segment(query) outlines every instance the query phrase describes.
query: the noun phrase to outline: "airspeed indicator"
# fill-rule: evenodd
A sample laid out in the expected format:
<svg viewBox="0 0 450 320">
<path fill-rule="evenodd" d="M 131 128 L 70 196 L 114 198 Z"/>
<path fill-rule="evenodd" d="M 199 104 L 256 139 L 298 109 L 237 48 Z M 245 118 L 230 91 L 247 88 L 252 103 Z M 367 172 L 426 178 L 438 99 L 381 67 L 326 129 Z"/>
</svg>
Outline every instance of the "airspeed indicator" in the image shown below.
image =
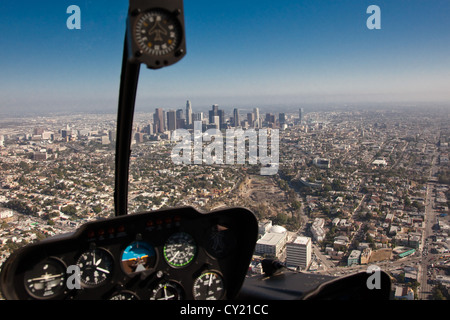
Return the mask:
<svg viewBox="0 0 450 320">
<path fill-rule="evenodd" d="M 182 232 L 174 234 L 167 240 L 163 250 L 165 259 L 167 263 L 171 266 L 175 268 L 181 268 L 186 266 L 192 262 L 196 254 L 197 248 L 194 240 L 189 234 Z"/>
</svg>

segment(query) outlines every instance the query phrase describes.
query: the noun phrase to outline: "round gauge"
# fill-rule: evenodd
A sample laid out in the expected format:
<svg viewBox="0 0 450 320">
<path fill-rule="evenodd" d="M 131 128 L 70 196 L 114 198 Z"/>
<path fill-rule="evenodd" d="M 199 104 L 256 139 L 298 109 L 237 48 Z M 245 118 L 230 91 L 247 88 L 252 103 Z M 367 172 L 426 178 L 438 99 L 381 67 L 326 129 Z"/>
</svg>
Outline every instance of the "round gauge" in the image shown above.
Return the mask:
<svg viewBox="0 0 450 320">
<path fill-rule="evenodd" d="M 189 234 L 182 232 L 176 233 L 169 237 L 169 238 L 165 244 L 163 250 L 165 259 L 168 264 L 173 267 L 178 268 L 184 267 L 193 261 L 196 253 L 197 248 L 195 243 L 193 239 Z"/>
<path fill-rule="evenodd" d="M 173 282 L 163 282 L 165 283 L 161 283 L 154 288 L 151 295 L 150 300 L 182 300 L 182 291 L 181 287 L 177 284 Z"/>
<path fill-rule="evenodd" d="M 194 281 L 193 290 L 194 300 L 218 300 L 222 299 L 225 293 L 225 289 L 222 277 L 218 273 L 214 272 L 206 272 L 202 274 Z"/>
<path fill-rule="evenodd" d="M 25 273 L 24 280 L 25 287 L 28 293 L 35 298 L 40 299 L 51 299 L 62 293 L 65 289 L 66 266 L 59 260 L 52 258 L 50 258 L 38 264 L 32 269 Z"/>
<path fill-rule="evenodd" d="M 140 240 L 129 245 L 124 251 L 122 255 L 122 264 L 123 270 L 127 273 L 132 273 L 141 272 L 150 269 L 154 267 L 156 263 L 156 253 L 154 248 L 149 244 Z"/>
<path fill-rule="evenodd" d="M 134 292 L 126 291 L 122 291 L 118 293 L 117 293 L 110 298 L 109 300 L 139 300 L 138 296 L 133 293 Z"/>
<path fill-rule="evenodd" d="M 170 13 L 166 11 L 157 9 L 144 13 L 139 17 L 137 19 L 134 29 L 134 34 L 135 40 L 139 48 L 145 53 L 154 56 L 161 56 L 169 54 L 175 51 L 179 44 L 180 44 L 182 35 L 181 28 L 177 19 Z"/>
<path fill-rule="evenodd" d="M 94 248 L 82 254 L 77 261 L 77 265 L 80 269 L 80 282 L 84 285 L 88 287 L 92 287 L 97 286 L 103 283 L 112 276 L 113 266 L 113 259 L 110 253 L 103 249 L 98 248 Z"/>
</svg>

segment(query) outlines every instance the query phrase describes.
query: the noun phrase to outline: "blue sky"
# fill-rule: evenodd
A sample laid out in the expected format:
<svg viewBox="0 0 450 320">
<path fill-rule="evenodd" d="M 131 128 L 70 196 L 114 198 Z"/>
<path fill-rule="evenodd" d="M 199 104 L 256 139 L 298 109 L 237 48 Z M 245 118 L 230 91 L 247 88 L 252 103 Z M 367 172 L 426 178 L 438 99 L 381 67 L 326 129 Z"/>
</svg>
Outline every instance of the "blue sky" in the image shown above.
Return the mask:
<svg viewBox="0 0 450 320">
<path fill-rule="evenodd" d="M 317 103 L 330 103 L 335 104 L 373 102 L 411 103 L 432 102 L 450 102 L 450 22 L 448 18 L 450 1 L 446 0 L 278 0 L 216 1 L 184 0 L 188 55 L 176 65 L 155 71 L 142 68 L 138 93 L 137 110 L 152 110 L 157 107 L 176 108 L 183 106 L 188 98 L 195 108 L 207 107 L 215 103 L 227 107 L 237 107 L 274 105 L 305 105 Z M 56 0 L 30 1 L 0 1 L 0 114 L 43 109 L 56 112 L 63 110 L 103 110 L 116 113 L 126 15 L 129 1 L 83 0 Z M 381 30 L 370 30 L 366 27 L 367 7 L 374 4 L 381 8 Z M 67 7 L 73 4 L 81 8 L 81 30 L 67 30 Z"/>
</svg>

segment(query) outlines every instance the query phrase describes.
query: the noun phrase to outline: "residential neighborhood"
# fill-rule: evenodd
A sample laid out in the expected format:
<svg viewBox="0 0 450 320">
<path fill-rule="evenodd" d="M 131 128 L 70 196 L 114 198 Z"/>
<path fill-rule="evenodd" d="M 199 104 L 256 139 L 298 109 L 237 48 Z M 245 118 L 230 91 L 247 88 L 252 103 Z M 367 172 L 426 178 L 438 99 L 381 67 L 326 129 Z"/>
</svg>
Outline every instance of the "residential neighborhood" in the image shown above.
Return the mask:
<svg viewBox="0 0 450 320">
<path fill-rule="evenodd" d="M 266 129 L 279 131 L 279 166 L 276 175 L 260 175 L 260 164 L 254 165 L 247 160 L 244 164 L 175 164 L 170 157 L 175 144 L 171 136 L 176 128 L 190 129 L 182 110 L 161 117 L 159 112 L 138 115 L 135 120 L 132 146 L 129 185 L 129 213 L 158 210 L 165 207 L 192 206 L 205 212 L 224 207 L 243 206 L 253 211 L 263 227 L 251 267 L 253 273 L 261 272 L 258 263 L 265 257 L 273 257 L 285 262 L 287 248 L 296 248 L 292 243 L 310 243 L 306 240 L 296 240 L 299 236 L 311 239 L 311 258 L 303 270 L 307 272 L 340 275 L 376 265 L 389 272 L 394 282 L 393 295 L 399 299 L 431 299 L 449 294 L 449 235 L 450 171 L 448 158 L 450 138 L 449 115 L 438 108 L 427 111 L 404 109 L 361 109 L 314 111 L 298 110 L 280 113 L 234 109 L 229 118 L 215 105 L 209 112 L 210 117 L 204 117 L 202 112 L 192 113 L 195 119 L 202 122 L 204 129 Z M 115 115 L 66 115 L 49 117 L 2 119 L 0 125 L 0 263 L 4 262 L 11 252 L 24 245 L 58 234 L 73 231 L 86 221 L 114 216 Z M 162 119 L 169 120 L 161 131 Z"/>
</svg>

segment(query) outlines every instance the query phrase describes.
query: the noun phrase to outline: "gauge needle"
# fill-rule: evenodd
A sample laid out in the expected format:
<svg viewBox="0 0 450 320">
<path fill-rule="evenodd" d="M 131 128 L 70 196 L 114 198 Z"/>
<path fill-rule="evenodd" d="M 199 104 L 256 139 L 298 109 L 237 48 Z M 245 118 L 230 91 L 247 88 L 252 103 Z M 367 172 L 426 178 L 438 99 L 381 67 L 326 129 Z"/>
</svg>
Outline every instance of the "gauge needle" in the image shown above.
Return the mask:
<svg viewBox="0 0 450 320">
<path fill-rule="evenodd" d="M 164 286 L 164 298 L 160 299 L 163 300 L 168 300 L 174 297 L 176 296 L 174 295 L 168 296 L 167 292 L 167 288 L 168 287 Z"/>
<path fill-rule="evenodd" d="M 45 274 L 44 276 L 36 278 L 29 279 L 28 282 L 44 280 L 48 280 L 48 279 L 60 277 L 64 275 L 65 274 L 57 274 L 53 275 Z"/>
<path fill-rule="evenodd" d="M 181 251 L 177 251 L 175 255 L 171 258 L 169 262 L 172 262 L 177 256 L 180 252 Z"/>
<path fill-rule="evenodd" d="M 96 267 L 96 270 L 101 271 L 101 272 L 109 274 L 110 272 L 108 270 L 98 267 Z"/>
</svg>

